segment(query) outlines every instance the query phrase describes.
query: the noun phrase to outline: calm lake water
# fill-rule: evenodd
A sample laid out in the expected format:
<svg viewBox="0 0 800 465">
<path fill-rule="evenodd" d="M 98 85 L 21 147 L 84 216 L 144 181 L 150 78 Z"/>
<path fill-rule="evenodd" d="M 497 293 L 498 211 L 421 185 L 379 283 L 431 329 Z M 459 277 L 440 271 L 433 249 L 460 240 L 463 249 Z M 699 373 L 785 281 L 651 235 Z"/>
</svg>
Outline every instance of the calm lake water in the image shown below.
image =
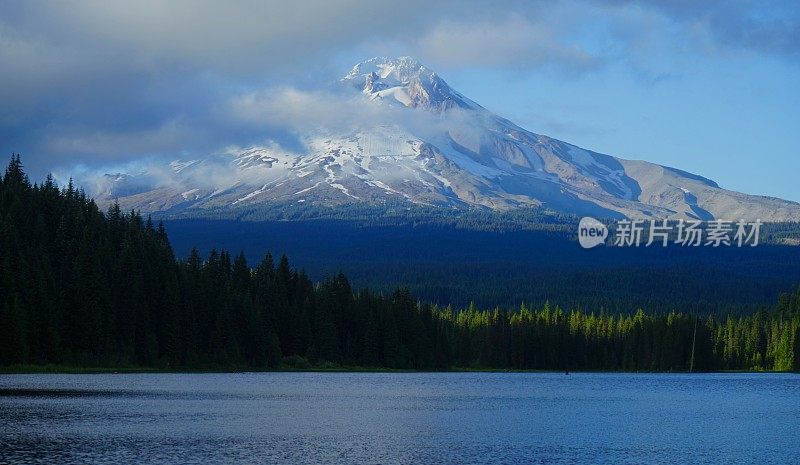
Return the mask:
<svg viewBox="0 0 800 465">
<path fill-rule="evenodd" d="M 243 374 L 4 375 L 0 375 L 0 462 L 21 463 L 411 463 L 800 463 L 800 376 L 789 374 L 618 374 L 426 373 L 255 373 Z"/>
</svg>

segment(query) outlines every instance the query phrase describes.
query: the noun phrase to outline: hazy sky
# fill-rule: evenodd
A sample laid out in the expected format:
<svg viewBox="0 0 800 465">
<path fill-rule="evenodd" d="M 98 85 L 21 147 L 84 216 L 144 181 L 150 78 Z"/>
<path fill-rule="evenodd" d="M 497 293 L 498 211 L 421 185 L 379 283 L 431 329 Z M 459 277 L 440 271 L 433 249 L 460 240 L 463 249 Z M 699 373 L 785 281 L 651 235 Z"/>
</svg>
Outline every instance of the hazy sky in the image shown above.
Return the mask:
<svg viewBox="0 0 800 465">
<path fill-rule="evenodd" d="M 51 170 L 117 165 L 141 158 L 202 156 L 228 146 L 258 143 L 275 137 L 280 128 L 255 125 L 231 114 L 231 102 L 272 88 L 306 90 L 342 77 L 353 64 L 375 55 L 412 55 L 438 72 L 451 86 L 486 107 L 528 129 L 604 153 L 669 165 L 710 177 L 728 189 L 800 200 L 800 2 L 711 1 L 671 0 L 634 2 L 624 1 L 506 2 L 490 1 L 344 1 L 230 2 L 180 1 L 16 2 L 0 1 L 0 153 L 20 152 L 34 179 Z"/>
</svg>

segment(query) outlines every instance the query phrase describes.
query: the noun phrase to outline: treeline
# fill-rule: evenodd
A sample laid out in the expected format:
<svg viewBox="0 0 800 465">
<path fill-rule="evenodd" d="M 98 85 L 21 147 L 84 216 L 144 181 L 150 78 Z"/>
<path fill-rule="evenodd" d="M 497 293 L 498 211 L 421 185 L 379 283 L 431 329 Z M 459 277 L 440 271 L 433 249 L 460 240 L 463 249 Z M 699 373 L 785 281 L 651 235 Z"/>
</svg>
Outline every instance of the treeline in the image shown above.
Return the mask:
<svg viewBox="0 0 800 465">
<path fill-rule="evenodd" d="M 420 205 L 407 200 L 385 199 L 378 203 L 358 201 L 342 204 L 337 207 L 313 202 L 298 202 L 267 203 L 256 206 L 225 206 L 198 211 L 192 210 L 182 210 L 162 214 L 167 220 L 182 220 L 199 219 L 203 220 L 292 221 L 306 221 L 317 220 L 349 222 L 364 227 L 419 225 L 491 232 L 538 231 L 573 234 L 580 218 L 574 215 L 555 212 L 542 207 L 529 207 L 500 212 L 481 207 L 462 205 L 449 205 L 445 209 L 440 205 Z"/>
<path fill-rule="evenodd" d="M 418 302 L 406 288 L 389 293 L 354 291 L 345 275 L 337 274 L 316 284 L 303 272 L 292 268 L 285 256 L 275 261 L 269 254 L 252 269 L 244 255 L 213 251 L 203 258 L 195 251 L 185 260 L 176 260 L 164 228 L 134 213 L 122 213 L 117 205 L 103 213 L 83 192 L 70 184 L 60 190 L 50 177 L 41 184 L 30 184 L 16 155 L 0 181 L 0 365 L 39 364 L 173 368 L 273 368 L 283 364 L 301 368 L 313 364 L 418 369 L 482 368 L 564 370 L 689 370 L 754 369 L 797 370 L 800 363 L 800 292 L 783 296 L 773 310 L 739 318 L 696 317 L 680 313 L 616 315 L 566 311 L 556 307 L 480 310 L 474 306 L 461 310 Z"/>
</svg>

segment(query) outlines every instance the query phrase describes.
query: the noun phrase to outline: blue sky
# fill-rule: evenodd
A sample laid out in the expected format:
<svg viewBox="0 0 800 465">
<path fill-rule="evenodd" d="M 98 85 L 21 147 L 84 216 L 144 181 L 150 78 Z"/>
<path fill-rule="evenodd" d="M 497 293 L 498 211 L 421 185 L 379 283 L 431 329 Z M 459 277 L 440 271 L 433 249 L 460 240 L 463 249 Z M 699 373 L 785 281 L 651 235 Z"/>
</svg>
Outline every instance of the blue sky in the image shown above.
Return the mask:
<svg viewBox="0 0 800 465">
<path fill-rule="evenodd" d="M 245 124 L 230 115 L 227 103 L 246 93 L 272 88 L 309 89 L 342 76 L 354 63 L 376 55 L 412 55 L 429 66 L 463 94 L 528 129 L 615 156 L 653 161 L 704 175 L 731 189 L 800 201 L 800 85 L 800 7 L 797 2 L 705 1 L 538 1 L 395 2 L 386 1 L 198 2 L 4 2 L 0 14 L 0 145 L 2 153 L 20 152 L 34 178 L 51 171 L 112 167 L 142 159 L 202 156 L 233 144 L 246 145 L 274 138 L 276 129 Z"/>
</svg>

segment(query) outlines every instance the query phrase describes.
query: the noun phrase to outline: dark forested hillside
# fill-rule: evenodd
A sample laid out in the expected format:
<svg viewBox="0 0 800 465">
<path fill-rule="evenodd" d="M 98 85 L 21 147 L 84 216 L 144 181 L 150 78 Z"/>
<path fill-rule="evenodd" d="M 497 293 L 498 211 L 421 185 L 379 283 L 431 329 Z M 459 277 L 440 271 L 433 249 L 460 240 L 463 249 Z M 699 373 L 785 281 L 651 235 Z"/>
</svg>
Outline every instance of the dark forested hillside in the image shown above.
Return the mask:
<svg viewBox="0 0 800 465">
<path fill-rule="evenodd" d="M 33 186 L 24 174 L 19 157 L 13 158 L 0 182 L 0 366 L 24 364 L 57 364 L 78 366 L 265 369 L 279 366 L 306 367 L 308 363 L 416 369 L 489 368 L 568 370 L 644 370 L 797 369 L 800 362 L 800 292 L 783 295 L 773 309 L 741 317 L 693 316 L 679 308 L 667 313 L 612 314 L 596 309 L 570 310 L 546 303 L 534 309 L 521 305 L 508 309 L 481 310 L 474 305 L 461 309 L 418 302 L 406 288 L 387 292 L 354 291 L 345 275 L 333 272 L 319 284 L 291 266 L 285 256 L 275 260 L 268 253 L 252 269 L 244 255 L 212 250 L 203 257 L 194 249 L 185 260 L 176 260 L 163 226 L 113 207 L 102 213 L 91 199 L 70 185 L 59 189 L 51 178 Z"/>
<path fill-rule="evenodd" d="M 356 288 L 368 287 L 375 290 L 390 291 L 399 286 L 409 286 L 420 299 L 437 304 L 464 307 L 473 302 L 482 307 L 518 307 L 522 302 L 541 307 L 546 301 L 564 308 L 629 313 L 645 307 L 649 312 L 668 313 L 672 311 L 746 315 L 771 305 L 781 293 L 791 291 L 800 281 L 800 247 L 765 243 L 755 247 L 649 247 L 602 247 L 590 250 L 581 249 L 576 240 L 576 227 L 550 223 L 549 228 L 514 230 L 508 224 L 487 229 L 475 222 L 462 219 L 460 223 L 427 219 L 415 221 L 401 217 L 390 219 L 324 219 L 284 221 L 168 220 L 164 222 L 177 256 L 185 259 L 194 247 L 204 255 L 214 248 L 242 250 L 250 261 L 259 260 L 267 250 L 287 254 L 316 281 L 342 270 Z M 762 231 L 765 242 L 771 239 L 773 224 Z M 498 221 L 488 221 L 484 226 L 495 225 Z M 478 215 L 473 221 L 487 219 Z"/>
</svg>

